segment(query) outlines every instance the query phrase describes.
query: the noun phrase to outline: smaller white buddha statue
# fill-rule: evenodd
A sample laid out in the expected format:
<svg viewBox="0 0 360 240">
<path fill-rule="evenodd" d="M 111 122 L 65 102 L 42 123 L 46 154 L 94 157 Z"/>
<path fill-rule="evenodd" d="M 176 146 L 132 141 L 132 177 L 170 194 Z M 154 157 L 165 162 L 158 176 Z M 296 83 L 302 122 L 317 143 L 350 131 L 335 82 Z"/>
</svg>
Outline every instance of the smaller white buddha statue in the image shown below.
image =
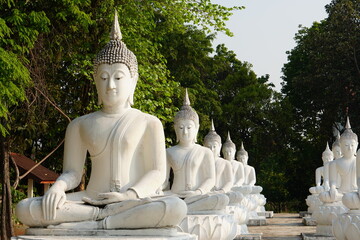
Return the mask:
<svg viewBox="0 0 360 240">
<path fill-rule="evenodd" d="M 330 149 L 328 143 L 327 143 L 325 151 L 322 154 L 323 166 L 316 169 L 315 174 L 315 180 L 316 186 L 312 187 L 308 190 L 313 194 L 318 194 L 325 191 L 329 191 L 330 190 L 329 183 L 329 164 L 334 158 L 333 152 Z"/>
<path fill-rule="evenodd" d="M 248 153 L 244 148 L 244 146 L 242 142 L 240 150 L 237 153 L 237 160 L 242 163 L 243 163 L 244 167 L 244 181 L 243 185 L 252 186 L 254 186 L 256 182 L 256 173 L 254 167 L 248 165 Z"/>
<path fill-rule="evenodd" d="M 171 187 L 171 192 L 175 193 L 187 203 L 188 209 L 188 214 L 201 211 L 205 211 L 224 210 L 229 202 L 229 198 L 224 194 L 216 194 L 211 192 L 215 185 L 216 181 L 215 161 L 213 153 L 209 148 L 196 144 L 196 140 L 199 127 L 199 119 L 198 115 L 190 105 L 190 101 L 186 90 L 183 106 L 174 118 L 174 126 L 178 144 L 166 150 L 168 166 L 173 170 L 174 176 L 173 183 Z"/>
<path fill-rule="evenodd" d="M 334 160 L 342 157 L 342 154 L 340 144 L 340 133 L 341 132 L 337 131 L 336 139 L 333 143 L 332 145 L 332 149 L 331 149 L 333 153 L 334 159 Z"/>
<path fill-rule="evenodd" d="M 222 144 L 221 143 L 221 137 L 216 133 L 213 121 L 213 119 L 211 123 L 211 128 L 208 134 L 205 136 L 204 141 L 204 146 L 208 148 L 213 152 L 215 161 L 216 179 L 215 185 L 213 190 L 218 191 L 222 193 L 226 193 L 230 191 L 232 187 L 234 182 L 233 177 L 232 167 L 230 162 L 220 157 L 220 152 Z"/>
<path fill-rule="evenodd" d="M 235 160 L 236 146 L 232 141 L 230 137 L 230 133 L 228 132 L 227 140 L 226 141 L 223 145 L 222 147 L 222 151 L 224 158 L 225 159 L 231 162 L 234 178 L 234 187 L 240 187 L 243 185 L 245 178 L 244 167 L 243 163 L 239 162 Z"/>
</svg>

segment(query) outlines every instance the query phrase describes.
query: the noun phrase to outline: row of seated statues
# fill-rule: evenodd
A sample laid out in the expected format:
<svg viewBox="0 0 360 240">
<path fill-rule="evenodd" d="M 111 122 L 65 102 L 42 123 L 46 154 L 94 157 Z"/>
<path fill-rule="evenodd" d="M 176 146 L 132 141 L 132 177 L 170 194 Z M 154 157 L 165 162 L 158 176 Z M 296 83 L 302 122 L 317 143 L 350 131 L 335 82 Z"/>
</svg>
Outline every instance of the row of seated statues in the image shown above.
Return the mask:
<svg viewBox="0 0 360 240">
<path fill-rule="evenodd" d="M 330 151 L 328 143 L 325 150 L 322 155 L 323 162 L 323 166 L 316 169 L 315 174 L 316 186 L 309 188 L 311 194 L 306 200 L 309 207 L 308 211 L 312 214 L 312 218 L 316 220 L 316 235 L 334 236 L 338 239 L 348 240 L 353 239 L 360 239 L 360 201 L 358 188 L 360 176 L 360 152 L 357 153 L 358 141 L 357 135 L 352 131 L 349 118 L 347 118 L 345 129 L 342 134 L 338 133 Z"/>
<path fill-rule="evenodd" d="M 251 194 L 254 188 L 259 194 L 262 187 L 255 187 L 256 177 L 254 168 L 247 164 L 248 154 L 242 145 L 235 161 L 236 146 L 229 137 L 222 147 L 220 136 L 216 132 L 213 124 L 202 146 L 196 143 L 199 126 L 199 117 L 192 108 L 186 91 L 183 105 L 175 117 L 174 124 L 178 145 L 166 149 L 163 127 L 159 119 L 131 107 L 138 76 L 138 68 L 136 56 L 123 43 L 116 13 L 115 19 L 110 36 L 111 40 L 98 54 L 95 61 L 94 76 L 98 97 L 102 107 L 99 111 L 76 118 L 66 128 L 63 164 L 63 172 L 43 197 L 28 198 L 21 201 L 16 208 L 16 214 L 21 222 L 33 228 L 72 229 L 153 229 L 184 227 L 183 221 L 187 216 L 196 214 L 224 216 L 232 215 L 226 209 L 229 205 L 234 209 L 241 208 L 240 203 L 244 198 L 244 194 Z M 84 191 L 70 192 L 80 184 L 87 155 L 91 160 L 91 173 L 89 181 Z M 234 228 L 220 239 L 233 239 L 236 235 L 236 223 Z M 209 237 L 199 237 L 199 239 L 217 239 Z M 220 157 L 221 146 L 224 158 Z M 174 175 L 170 182 L 171 170 Z M 239 210 L 241 215 L 247 212 Z"/>
</svg>

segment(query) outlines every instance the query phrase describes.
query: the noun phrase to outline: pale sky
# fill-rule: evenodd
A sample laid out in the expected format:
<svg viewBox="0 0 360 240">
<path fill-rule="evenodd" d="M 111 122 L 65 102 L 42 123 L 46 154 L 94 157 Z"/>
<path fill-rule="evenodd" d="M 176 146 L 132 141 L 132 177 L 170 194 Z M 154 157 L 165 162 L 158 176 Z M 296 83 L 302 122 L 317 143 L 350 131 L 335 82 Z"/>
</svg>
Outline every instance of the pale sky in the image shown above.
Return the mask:
<svg viewBox="0 0 360 240">
<path fill-rule="evenodd" d="M 275 83 L 275 89 L 280 91 L 282 79 L 281 78 L 282 74 L 281 69 L 287 61 L 286 51 L 292 50 L 295 46 L 294 36 L 298 31 L 300 25 L 310 27 L 314 21 L 320 21 L 327 17 L 325 9 L 325 5 L 330 3 L 332 0 L 212 0 L 212 2 L 226 6 L 238 5 L 247 7 L 245 9 L 235 12 L 227 23 L 227 27 L 234 33 L 234 37 L 229 37 L 224 34 L 219 33 L 214 43 L 214 47 L 223 42 L 229 50 L 233 50 L 236 54 L 238 59 L 242 61 L 247 61 L 253 65 L 252 70 L 259 76 L 270 74 L 270 82 Z"/>
</svg>

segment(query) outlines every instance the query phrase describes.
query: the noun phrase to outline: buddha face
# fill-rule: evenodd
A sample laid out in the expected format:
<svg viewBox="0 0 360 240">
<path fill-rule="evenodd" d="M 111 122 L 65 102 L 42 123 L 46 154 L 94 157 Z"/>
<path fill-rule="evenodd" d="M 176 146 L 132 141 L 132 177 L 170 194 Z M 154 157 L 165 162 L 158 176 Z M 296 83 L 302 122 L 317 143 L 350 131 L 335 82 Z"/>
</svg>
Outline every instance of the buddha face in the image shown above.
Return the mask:
<svg viewBox="0 0 360 240">
<path fill-rule="evenodd" d="M 342 158 L 341 157 L 342 155 L 340 146 L 335 146 L 332 148 L 333 156 L 334 154 L 334 159 Z"/>
<path fill-rule="evenodd" d="M 194 122 L 194 121 L 187 119 L 182 119 L 178 120 L 174 127 L 175 129 L 176 134 L 177 138 L 181 145 L 182 144 L 187 145 L 195 143 L 195 141 L 197 134 L 198 130 Z"/>
<path fill-rule="evenodd" d="M 322 158 L 324 164 L 329 162 L 333 160 L 333 154 L 329 153 L 327 153 L 323 155 Z"/>
<path fill-rule="evenodd" d="M 358 143 L 356 140 L 352 139 L 342 139 L 340 142 L 341 151 L 344 157 L 346 158 L 350 158 L 354 157 L 357 149 Z"/>
<path fill-rule="evenodd" d="M 223 148 L 222 152 L 225 159 L 228 160 L 234 160 L 235 156 L 235 154 L 236 150 L 234 148 L 228 147 L 224 147 L 226 148 Z"/>
<path fill-rule="evenodd" d="M 247 165 L 248 161 L 248 155 L 244 154 L 238 154 L 237 156 L 237 160 L 241 162 L 245 165 Z"/>
<path fill-rule="evenodd" d="M 220 144 L 216 141 L 208 141 L 206 142 L 205 142 L 204 146 L 208 148 L 213 152 L 215 157 L 219 157 L 220 156 L 221 144 Z"/>
<path fill-rule="evenodd" d="M 125 64 L 119 63 L 113 64 L 100 64 L 98 67 L 97 72 L 95 76 L 95 80 L 98 94 L 99 98 L 102 102 L 105 107 L 128 106 L 129 102 L 129 98 L 133 95 L 135 85 L 134 81 L 131 76 L 129 69 Z"/>
</svg>

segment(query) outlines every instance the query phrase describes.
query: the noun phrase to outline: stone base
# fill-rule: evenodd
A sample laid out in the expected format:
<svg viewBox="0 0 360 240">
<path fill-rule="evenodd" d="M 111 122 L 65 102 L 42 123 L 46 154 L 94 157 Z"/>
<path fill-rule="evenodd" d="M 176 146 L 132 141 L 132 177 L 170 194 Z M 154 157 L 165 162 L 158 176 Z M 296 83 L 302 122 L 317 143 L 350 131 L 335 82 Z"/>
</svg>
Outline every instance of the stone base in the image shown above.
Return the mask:
<svg viewBox="0 0 360 240">
<path fill-rule="evenodd" d="M 335 237 L 326 236 L 322 235 L 318 235 L 314 233 L 302 233 L 301 236 L 302 234 L 302 239 L 305 240 L 336 240 Z"/>
<path fill-rule="evenodd" d="M 178 227 L 184 232 L 192 234 L 197 235 L 198 240 L 231 240 L 235 238 L 237 234 L 237 224 L 234 219 L 234 216 L 230 214 L 224 214 L 220 215 L 187 215 L 182 221 Z"/>
<path fill-rule="evenodd" d="M 248 220 L 247 225 L 248 226 L 262 226 L 267 225 L 265 217 L 260 217 L 262 218 L 250 219 Z"/>
<path fill-rule="evenodd" d="M 334 237 L 333 233 L 332 232 L 332 225 L 321 225 L 317 224 L 316 227 L 316 234 L 322 236 L 327 236 Z"/>
<path fill-rule="evenodd" d="M 261 240 L 262 238 L 262 234 L 260 233 L 257 233 L 253 234 L 244 234 L 236 236 L 237 237 L 233 239 L 235 240 Z"/>
<path fill-rule="evenodd" d="M 314 218 L 310 217 L 303 217 L 303 219 L 302 223 L 306 226 L 316 226 L 317 224 L 316 220 Z"/>
<path fill-rule="evenodd" d="M 273 218 L 273 214 L 274 215 L 273 211 L 266 211 L 262 212 L 257 212 L 258 214 L 258 216 L 263 216 L 267 218 Z"/>
<path fill-rule="evenodd" d="M 340 239 L 355 240 L 359 240 L 360 238 L 360 210 L 349 210 L 349 212 L 341 215 L 336 219 L 333 221 L 332 228 L 335 238 Z"/>
<path fill-rule="evenodd" d="M 300 211 L 299 213 L 299 217 L 302 218 L 307 217 L 311 217 L 312 215 L 310 212 L 306 211 Z"/>
<path fill-rule="evenodd" d="M 160 240 L 196 240 L 196 236 L 185 233 L 177 232 L 177 228 L 145 229 L 132 229 L 110 230 L 104 230 L 100 229 L 96 230 L 88 229 L 58 229 L 54 228 L 50 229 L 46 228 L 28 228 L 26 231 L 26 235 L 19 236 L 17 237 L 13 237 L 12 240 L 38 240 L 42 239 L 47 240 L 55 240 L 66 239 L 83 240 L 98 239 L 96 240 L 106 239 L 137 240 L 153 239 Z"/>
</svg>

